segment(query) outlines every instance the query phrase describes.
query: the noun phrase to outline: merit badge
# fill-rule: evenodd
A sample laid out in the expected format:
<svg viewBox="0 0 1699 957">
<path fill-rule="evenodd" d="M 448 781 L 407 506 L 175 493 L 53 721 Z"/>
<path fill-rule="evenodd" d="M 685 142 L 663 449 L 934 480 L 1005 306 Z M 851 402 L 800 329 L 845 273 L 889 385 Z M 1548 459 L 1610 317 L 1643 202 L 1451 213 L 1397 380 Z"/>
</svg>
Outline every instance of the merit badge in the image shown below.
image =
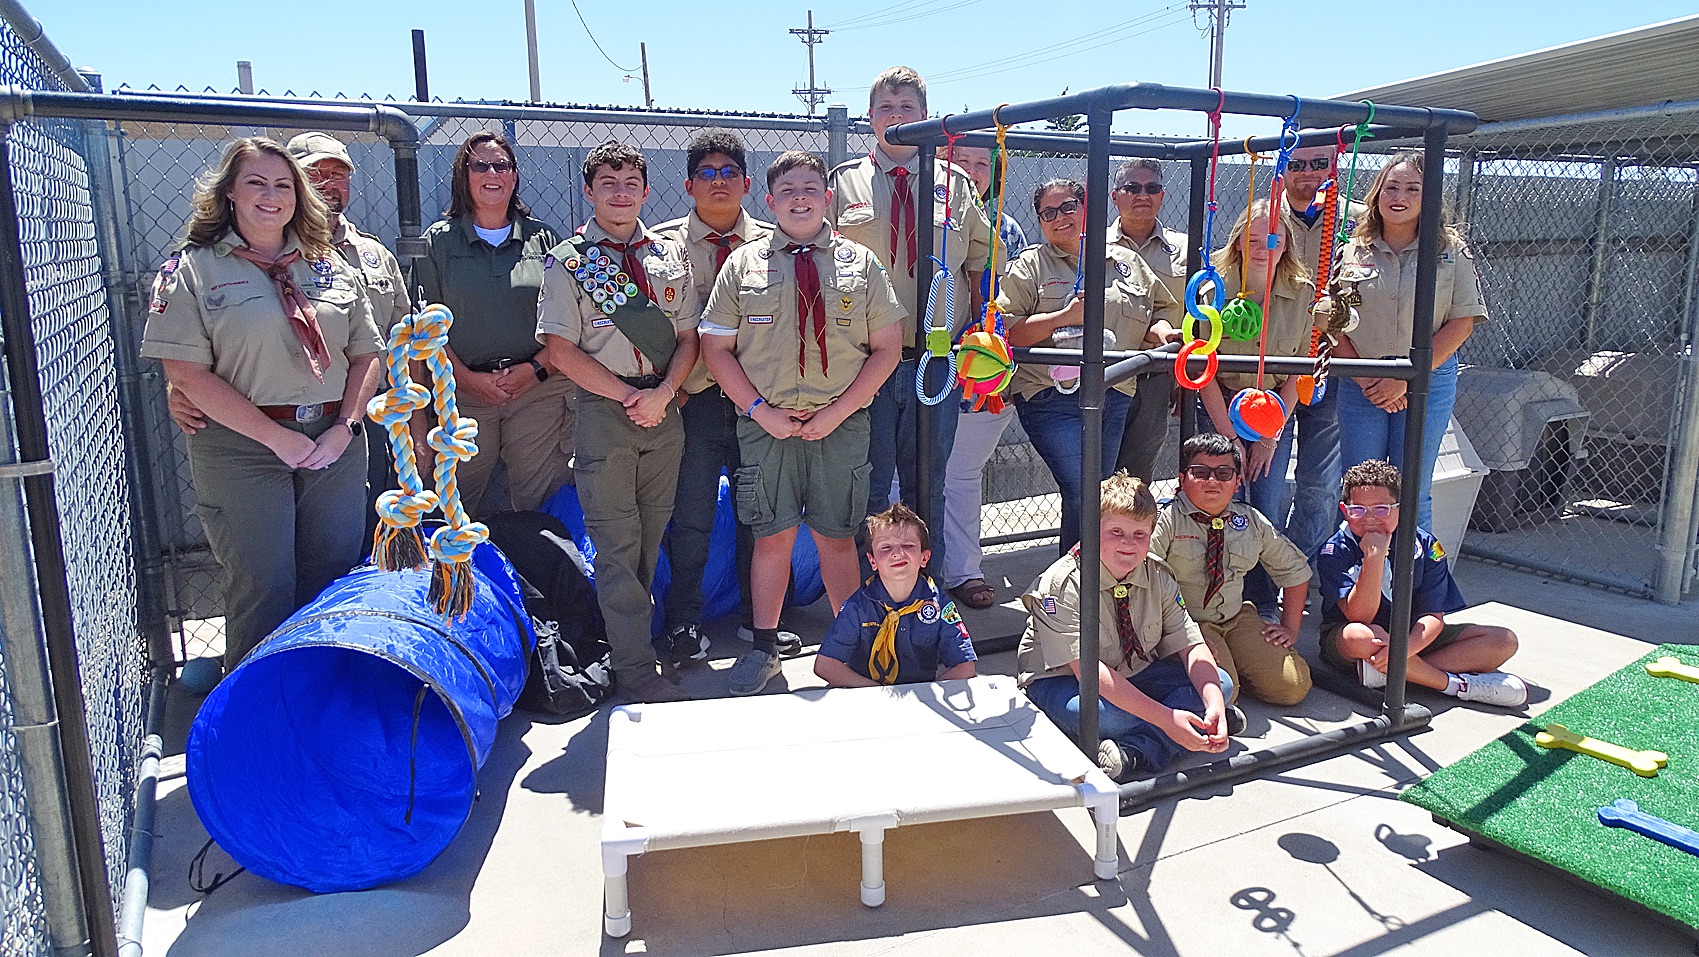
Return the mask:
<svg viewBox="0 0 1699 957">
<path fill-rule="evenodd" d="M 929 601 L 921 606 L 918 613 L 920 619 L 926 623 L 931 623 L 936 621 L 940 614 L 937 602 Z"/>
<path fill-rule="evenodd" d="M 1052 596 L 1047 596 L 1043 598 L 1041 605 L 1043 612 L 1048 615 L 1054 616 L 1057 612 L 1057 606 L 1056 599 Z"/>
<path fill-rule="evenodd" d="M 599 246 L 591 245 L 585 249 L 584 254 L 586 258 L 593 261 L 601 259 L 605 257 L 604 251 Z"/>
<path fill-rule="evenodd" d="M 663 296 L 664 301 L 668 304 L 672 304 L 676 297 L 676 291 L 673 287 L 669 286 L 664 289 Z"/>
<path fill-rule="evenodd" d="M 1446 553 L 1439 541 L 1435 539 L 1430 547 L 1429 552 L 1431 560 L 1436 562 L 1442 560 L 1446 557 Z"/>
<path fill-rule="evenodd" d="M 940 184 L 935 186 L 934 193 L 935 199 L 941 203 L 946 202 L 948 197 L 948 191 L 946 185 Z"/>
<path fill-rule="evenodd" d="M 759 252 L 759 257 L 763 259 L 770 259 L 774 253 L 770 247 L 768 248 L 762 248 Z"/>
<path fill-rule="evenodd" d="M 627 282 L 622 288 L 622 290 L 627 297 L 633 297 L 638 294 L 638 290 L 634 283 Z"/>
<path fill-rule="evenodd" d="M 1230 525 L 1234 530 L 1243 531 L 1248 527 L 1248 517 L 1242 514 L 1234 514 L 1230 521 Z"/>
<path fill-rule="evenodd" d="M 848 263 L 853 261 L 855 257 L 854 251 L 851 248 L 847 247 L 841 247 L 835 252 L 835 257 L 838 261 Z"/>
<path fill-rule="evenodd" d="M 622 286 L 630 281 L 630 277 L 625 272 L 621 271 L 615 273 L 612 278 L 614 282 Z"/>
<path fill-rule="evenodd" d="M 600 305 L 608 300 L 608 293 L 603 289 L 598 287 L 590 291 L 592 300 Z"/>
<path fill-rule="evenodd" d="M 1124 584 L 1117 584 L 1112 591 L 1114 597 L 1118 599 L 1124 599 L 1128 597 L 1130 590 L 1128 586 Z"/>
<path fill-rule="evenodd" d="M 1131 270 L 1129 265 L 1125 262 L 1117 260 L 1116 265 L 1117 270 L 1122 277 L 1125 278 L 1129 277 Z"/>
<path fill-rule="evenodd" d="M 610 316 L 614 313 L 617 307 L 611 300 L 600 303 L 600 308 L 603 313 Z"/>
<path fill-rule="evenodd" d="M 576 271 L 584 264 L 578 257 L 573 257 L 566 260 L 564 266 L 569 270 Z"/>
<path fill-rule="evenodd" d="M 370 250 L 367 250 L 362 253 L 362 260 L 369 266 L 375 268 L 379 266 L 380 262 L 379 258 L 376 253 Z"/>
<path fill-rule="evenodd" d="M 853 307 L 853 301 L 852 297 L 846 295 L 841 298 L 841 307 L 843 312 L 849 312 Z"/>
</svg>

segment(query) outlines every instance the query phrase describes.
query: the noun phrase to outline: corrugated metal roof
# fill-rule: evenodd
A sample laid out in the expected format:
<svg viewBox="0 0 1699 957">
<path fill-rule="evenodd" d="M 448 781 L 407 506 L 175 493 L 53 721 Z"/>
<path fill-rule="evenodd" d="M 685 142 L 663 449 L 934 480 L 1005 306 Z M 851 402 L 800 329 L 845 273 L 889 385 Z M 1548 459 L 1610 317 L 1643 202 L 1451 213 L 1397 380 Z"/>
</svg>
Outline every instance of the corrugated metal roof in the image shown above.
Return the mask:
<svg viewBox="0 0 1699 957">
<path fill-rule="evenodd" d="M 1699 100 L 1699 14 L 1639 28 L 1371 88 L 1340 94 L 1335 98 L 1470 110 L 1478 114 L 1484 123 L 1601 111 L 1673 101 Z"/>
</svg>

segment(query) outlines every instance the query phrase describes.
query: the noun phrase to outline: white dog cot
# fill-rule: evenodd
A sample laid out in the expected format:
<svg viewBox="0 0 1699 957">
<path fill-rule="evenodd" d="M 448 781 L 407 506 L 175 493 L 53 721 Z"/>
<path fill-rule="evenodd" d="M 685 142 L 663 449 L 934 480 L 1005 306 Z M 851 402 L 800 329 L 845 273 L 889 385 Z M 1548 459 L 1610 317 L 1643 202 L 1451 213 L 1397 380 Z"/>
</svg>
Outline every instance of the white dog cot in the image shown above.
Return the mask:
<svg viewBox="0 0 1699 957">
<path fill-rule="evenodd" d="M 1096 823 L 1095 875 L 1110 880 L 1118 871 L 1117 830 L 1119 792 L 1111 780 L 1017 688 L 1011 676 L 983 676 L 964 680 L 865 689 L 812 689 L 789 694 L 618 707 L 612 713 L 609 730 L 602 853 L 605 882 L 605 929 L 610 936 L 624 936 L 631 928 L 627 881 L 628 857 L 648 851 L 855 831 L 862 842 L 861 901 L 871 907 L 884 902 L 882 842 L 886 830 L 897 826 L 1079 807 L 1089 807 Z"/>
</svg>

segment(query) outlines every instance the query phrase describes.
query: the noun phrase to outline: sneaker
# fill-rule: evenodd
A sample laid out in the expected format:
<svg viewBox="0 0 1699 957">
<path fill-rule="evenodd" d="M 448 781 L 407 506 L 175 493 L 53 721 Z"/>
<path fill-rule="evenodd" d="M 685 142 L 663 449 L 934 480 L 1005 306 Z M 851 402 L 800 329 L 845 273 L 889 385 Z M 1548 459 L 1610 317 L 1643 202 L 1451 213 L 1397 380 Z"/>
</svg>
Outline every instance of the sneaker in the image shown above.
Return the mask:
<svg viewBox="0 0 1699 957">
<path fill-rule="evenodd" d="M 1134 776 L 1146 770 L 1148 762 L 1142 754 L 1109 739 L 1105 739 L 1100 742 L 1097 757 L 1097 765 L 1117 784 L 1125 782 Z"/>
<path fill-rule="evenodd" d="M 782 668 L 779 656 L 757 649 L 753 649 L 741 655 L 729 673 L 729 693 L 734 696 L 747 696 L 759 693 L 772 679 L 780 674 Z"/>
<path fill-rule="evenodd" d="M 803 645 L 800 635 L 782 629 L 777 632 L 776 641 L 776 649 L 779 655 L 786 658 L 798 656 L 802 653 Z M 740 625 L 737 630 L 737 636 L 739 640 L 750 643 L 754 642 L 754 632 L 752 627 L 747 625 Z"/>
<path fill-rule="evenodd" d="M 1226 731 L 1229 736 L 1237 736 L 1243 733 L 1247 726 L 1247 719 L 1244 713 L 1239 707 L 1231 705 L 1226 708 L 1225 717 Z"/>
<path fill-rule="evenodd" d="M 1387 677 L 1385 673 L 1378 670 L 1366 659 L 1361 659 L 1356 662 L 1357 671 L 1360 683 L 1366 688 L 1373 689 L 1385 688 L 1387 682 Z"/>
<path fill-rule="evenodd" d="M 1456 696 L 1462 700 L 1509 708 L 1518 708 L 1527 703 L 1529 695 L 1528 688 L 1524 680 L 1512 674 L 1500 672 L 1461 674 L 1456 677 L 1463 683 Z"/>
<path fill-rule="evenodd" d="M 625 696 L 633 701 L 643 703 L 661 703 L 693 700 L 692 696 L 659 674 L 651 674 L 623 689 Z"/>
<path fill-rule="evenodd" d="M 709 638 L 695 622 L 676 626 L 670 630 L 667 636 L 671 651 L 671 659 L 679 667 L 689 667 L 692 663 L 705 660 L 711 643 Z"/>
</svg>

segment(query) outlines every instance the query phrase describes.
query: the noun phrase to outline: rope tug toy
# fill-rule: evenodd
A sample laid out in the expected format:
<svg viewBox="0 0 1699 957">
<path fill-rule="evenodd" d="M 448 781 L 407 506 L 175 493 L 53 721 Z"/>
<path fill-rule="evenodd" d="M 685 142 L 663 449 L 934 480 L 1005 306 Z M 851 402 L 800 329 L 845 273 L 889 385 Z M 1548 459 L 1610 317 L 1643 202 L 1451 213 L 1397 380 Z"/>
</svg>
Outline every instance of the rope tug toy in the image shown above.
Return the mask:
<svg viewBox="0 0 1699 957">
<path fill-rule="evenodd" d="M 937 267 L 930 284 L 924 319 L 926 349 L 920 357 L 915 380 L 916 397 L 926 405 L 938 405 L 954 394 L 958 370 L 958 360 L 952 349 L 950 327 L 954 317 L 953 307 L 955 282 L 953 273 L 946 264 L 949 233 L 956 228 L 950 214 L 950 171 L 953 167 L 953 148 L 961 134 L 951 135 L 946 128 L 950 114 L 946 114 L 940 122 L 947 143 L 943 184 L 934 188 L 943 190 L 944 214 L 942 238 L 938 255 L 929 257 Z M 937 395 L 929 395 L 926 390 L 925 379 L 927 365 L 932 359 L 947 360 L 950 373 L 945 385 Z M 945 316 L 941 325 L 937 321 L 936 316 L 940 287 L 942 287 Z"/>
<path fill-rule="evenodd" d="M 1249 297 L 1246 270 L 1241 266 L 1241 290 L 1234 299 L 1220 312 L 1227 336 L 1236 341 L 1247 342 L 1259 337 L 1264 321 L 1263 309 L 1257 302 Z M 1252 136 L 1244 139 L 1244 147 L 1249 159 L 1249 188 L 1247 198 L 1247 208 L 1253 207 L 1255 199 L 1255 167 L 1258 160 L 1265 157 L 1251 148 Z M 1242 263 L 1249 263 L 1250 232 L 1247 227 L 1242 238 Z"/>
<path fill-rule="evenodd" d="M 1264 388 L 1267 351 L 1267 323 L 1262 323 L 1259 338 L 1259 357 L 1256 387 L 1241 390 L 1229 404 L 1229 419 L 1236 433 L 1247 442 L 1271 439 L 1280 434 L 1285 424 L 1286 412 L 1285 404 L 1277 392 Z M 1283 123 L 1270 193 L 1266 240 L 1266 247 L 1269 253 L 1264 288 L 1264 303 L 1271 303 L 1280 237 L 1280 218 L 1285 176 L 1292 154 L 1299 144 L 1299 116 L 1302 101 L 1293 95 L 1294 109 Z"/>
<path fill-rule="evenodd" d="M 406 317 L 392 329 L 387 358 L 393 388 L 368 404 L 368 415 L 388 430 L 403 490 L 386 492 L 379 500 L 380 528 L 373 548 L 379 567 L 389 572 L 424 564 L 417 526 L 425 513 L 440 504 L 448 524 L 431 535 L 428 552 L 434 569 L 428 596 L 436 612 L 452 621 L 464 617 L 471 606 L 475 587 L 470 561 L 474 549 L 489 538 L 485 525 L 471 521 L 463 509 L 456 479 L 457 463 L 477 455 L 478 422 L 457 412 L 455 377 L 445 349 L 453 314 L 442 304 L 431 304 Z M 429 432 L 428 443 L 437 452 L 434 493 L 424 489 L 413 461 L 413 444 L 406 430 L 407 418 L 427 401 L 433 401 L 439 424 Z M 426 360 L 434 382 L 431 395 L 410 379 L 408 360 Z"/>
<path fill-rule="evenodd" d="M 1219 152 L 1221 121 L 1225 103 L 1225 92 L 1218 88 L 1212 88 L 1218 95 L 1218 107 L 1209 113 L 1212 139 L 1212 153 L 1209 171 L 1209 189 L 1206 209 L 1204 251 L 1201 269 L 1189 279 L 1185 296 L 1186 315 L 1182 321 L 1182 335 L 1186 342 L 1174 358 L 1174 375 L 1179 386 L 1198 392 L 1212 381 L 1218 369 L 1217 351 L 1223 332 L 1221 312 L 1225 305 L 1224 285 L 1208 254 L 1213 245 L 1213 223 L 1218 207 L 1214 196 Z M 1194 356 L 1206 358 L 1206 366 L 1201 376 L 1193 379 L 1187 371 L 1187 360 Z M 1199 304 L 1198 299 L 1201 287 L 1206 281 L 1212 284 L 1212 302 L 1207 305 Z M 1196 337 L 1195 323 L 1198 319 L 1208 322 L 1210 329 L 1207 339 Z"/>
<path fill-rule="evenodd" d="M 972 411 L 987 411 L 997 415 L 1005 405 L 1000 395 L 1010 385 L 1015 367 L 1004 332 L 1002 317 L 996 304 L 999 281 L 998 255 L 1007 173 L 1006 127 L 997 116 L 1004 103 L 993 111 L 997 140 L 992 156 L 993 167 L 998 169 L 997 203 L 991 238 L 991 253 L 988 267 L 990 288 L 981 322 L 961 337 L 956 376 L 965 396 L 973 396 Z"/>
<path fill-rule="evenodd" d="M 1338 337 L 1348 333 L 1355 327 L 1357 317 L 1354 306 L 1362 301 L 1354 286 L 1347 289 L 1328 281 L 1336 251 L 1347 241 L 1346 228 L 1347 217 L 1339 216 L 1338 160 L 1345 150 L 1343 136 L 1347 127 L 1342 126 L 1336 135 L 1336 148 L 1330 177 L 1323 187 L 1323 234 L 1318 261 L 1318 277 L 1316 297 L 1310 308 L 1317 322 L 1312 328 L 1310 355 L 1316 360 L 1312 375 L 1298 377 L 1298 396 L 1306 404 L 1318 403 L 1326 394 L 1331 353 Z M 1365 98 L 1369 111 L 1365 120 L 1356 125 L 1352 146 L 1352 163 L 1345 191 L 1347 208 L 1353 192 L 1361 141 L 1372 136 L 1368 131 L 1375 115 L 1375 105 Z M 1328 299 L 1328 308 L 1319 308 L 1324 299 Z"/>
</svg>

